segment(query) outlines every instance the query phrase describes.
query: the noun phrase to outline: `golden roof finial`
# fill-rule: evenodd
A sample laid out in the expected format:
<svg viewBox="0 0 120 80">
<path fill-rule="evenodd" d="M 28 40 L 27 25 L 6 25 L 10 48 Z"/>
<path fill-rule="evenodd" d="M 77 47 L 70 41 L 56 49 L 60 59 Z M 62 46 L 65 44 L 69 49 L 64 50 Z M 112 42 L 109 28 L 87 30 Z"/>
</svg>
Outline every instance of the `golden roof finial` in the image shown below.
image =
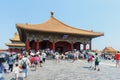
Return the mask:
<svg viewBox="0 0 120 80">
<path fill-rule="evenodd" d="M 55 12 L 51 11 L 51 17 L 53 17 L 54 13 Z"/>
<path fill-rule="evenodd" d="M 18 35 L 17 31 L 16 33 L 15 31 L 14 35 Z"/>
<path fill-rule="evenodd" d="M 25 24 L 28 25 L 28 23 Z"/>
</svg>

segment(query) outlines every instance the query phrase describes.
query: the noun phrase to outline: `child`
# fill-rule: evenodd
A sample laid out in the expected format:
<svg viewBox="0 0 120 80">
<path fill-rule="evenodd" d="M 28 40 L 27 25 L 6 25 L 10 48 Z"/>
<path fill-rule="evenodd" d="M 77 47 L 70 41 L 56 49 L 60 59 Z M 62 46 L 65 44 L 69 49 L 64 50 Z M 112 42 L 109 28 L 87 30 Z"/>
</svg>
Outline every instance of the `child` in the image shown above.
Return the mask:
<svg viewBox="0 0 120 80">
<path fill-rule="evenodd" d="M 18 65 L 19 64 L 14 65 L 16 66 L 13 70 L 13 71 L 15 74 L 15 80 L 18 80 L 19 74 L 19 73 L 21 70 Z"/>
</svg>

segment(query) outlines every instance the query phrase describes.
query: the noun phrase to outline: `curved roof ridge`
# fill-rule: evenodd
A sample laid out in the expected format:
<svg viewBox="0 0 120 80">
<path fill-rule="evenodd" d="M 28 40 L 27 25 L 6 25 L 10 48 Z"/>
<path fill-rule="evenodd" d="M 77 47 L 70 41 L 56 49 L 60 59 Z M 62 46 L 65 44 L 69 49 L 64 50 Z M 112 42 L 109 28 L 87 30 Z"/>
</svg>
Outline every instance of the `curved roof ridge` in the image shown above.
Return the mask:
<svg viewBox="0 0 120 80">
<path fill-rule="evenodd" d="M 22 25 L 30 25 L 28 26 L 40 25 L 44 24 L 48 22 L 52 19 L 53 19 L 66 26 L 67 27 L 78 30 L 82 30 L 83 31 L 96 33 L 96 32 L 90 30 L 86 30 L 73 27 L 66 24 L 52 16 L 51 15 L 50 19 L 49 19 L 46 21 L 39 24 L 27 24 L 29 23 L 23 24 L 19 24 Z M 97 33 L 101 33 L 102 32 L 97 32 Z"/>
<path fill-rule="evenodd" d="M 64 23 L 57 19 L 53 16 L 51 16 L 48 20 L 40 24 L 27 24 L 29 23 L 25 24 L 16 24 L 16 27 L 19 28 L 27 30 L 44 31 L 42 32 L 54 32 L 68 34 L 72 34 L 87 35 L 96 36 L 100 36 L 104 35 L 104 33 L 91 31 L 89 30 L 85 30 L 77 28 L 75 28 Z"/>
<path fill-rule="evenodd" d="M 90 30 L 86 30 L 73 27 L 66 24 L 52 16 L 51 18 L 52 18 L 64 25 L 70 28 L 80 30 L 84 31 L 97 33 L 102 33 L 100 32 L 95 32 Z M 49 18 L 48 22 L 50 20 Z"/>
</svg>

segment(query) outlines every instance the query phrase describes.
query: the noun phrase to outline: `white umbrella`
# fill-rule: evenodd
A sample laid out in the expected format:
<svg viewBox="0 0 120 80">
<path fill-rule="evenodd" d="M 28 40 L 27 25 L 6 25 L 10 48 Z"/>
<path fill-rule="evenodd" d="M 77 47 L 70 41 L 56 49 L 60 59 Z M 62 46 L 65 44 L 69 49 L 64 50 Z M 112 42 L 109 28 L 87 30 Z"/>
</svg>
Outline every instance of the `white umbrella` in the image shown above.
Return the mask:
<svg viewBox="0 0 120 80">
<path fill-rule="evenodd" d="M 0 53 L 0 58 L 4 58 L 5 56 L 5 54 L 4 53 Z"/>
</svg>

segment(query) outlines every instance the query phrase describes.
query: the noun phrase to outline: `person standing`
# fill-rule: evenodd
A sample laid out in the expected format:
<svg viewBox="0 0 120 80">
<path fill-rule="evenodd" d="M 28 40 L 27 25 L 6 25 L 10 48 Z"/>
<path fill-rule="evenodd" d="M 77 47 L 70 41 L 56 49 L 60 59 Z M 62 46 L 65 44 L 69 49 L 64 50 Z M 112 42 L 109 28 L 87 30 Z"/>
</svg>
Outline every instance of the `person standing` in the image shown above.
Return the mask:
<svg viewBox="0 0 120 80">
<path fill-rule="evenodd" d="M 4 68 L 2 61 L 0 59 L 0 80 L 2 80 L 3 76 L 2 78 L 2 75 Z"/>
<path fill-rule="evenodd" d="M 98 69 L 96 70 L 100 71 L 99 62 L 100 64 L 100 59 L 98 55 L 98 53 L 96 53 L 95 56 L 95 66 L 94 70 Z"/>
<path fill-rule="evenodd" d="M 120 67 L 120 52 L 118 51 L 115 55 L 116 64 L 116 68 L 119 67 Z"/>
<path fill-rule="evenodd" d="M 43 51 L 42 53 L 43 57 L 43 61 L 44 63 L 46 59 L 46 55 L 47 56 L 45 52 Z"/>
<path fill-rule="evenodd" d="M 60 62 L 60 55 L 57 51 L 55 57 L 56 58 L 56 62 Z"/>
<path fill-rule="evenodd" d="M 12 73 L 13 69 L 14 59 L 12 55 L 11 54 L 8 60 L 9 69 Z"/>
<path fill-rule="evenodd" d="M 40 67 L 42 67 L 43 60 L 43 56 L 40 52 L 39 59 L 40 57 Z"/>
</svg>

